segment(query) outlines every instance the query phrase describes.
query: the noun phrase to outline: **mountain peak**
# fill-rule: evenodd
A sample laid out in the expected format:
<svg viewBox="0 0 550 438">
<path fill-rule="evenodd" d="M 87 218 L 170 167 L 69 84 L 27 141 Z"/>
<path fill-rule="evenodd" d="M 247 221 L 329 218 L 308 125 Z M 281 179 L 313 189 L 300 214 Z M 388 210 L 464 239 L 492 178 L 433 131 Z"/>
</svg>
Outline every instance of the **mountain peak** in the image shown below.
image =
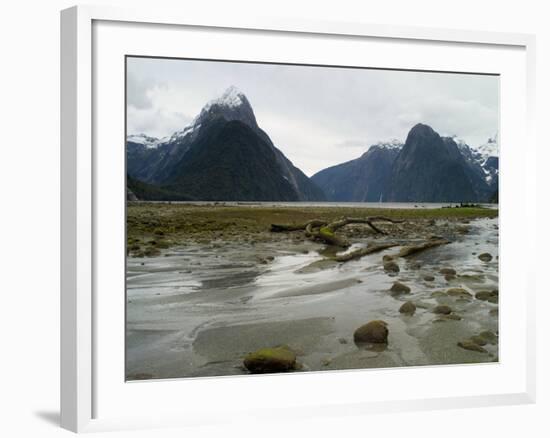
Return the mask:
<svg viewBox="0 0 550 438">
<path fill-rule="evenodd" d="M 431 127 L 425 124 L 419 123 L 414 126 L 413 126 L 409 132 L 408 136 L 415 135 L 419 135 L 423 136 L 427 135 L 431 136 L 435 134 L 436 135 L 438 135 Z"/>
<path fill-rule="evenodd" d="M 221 96 L 212 100 L 206 104 L 203 110 L 208 110 L 213 107 L 217 106 L 233 108 L 239 107 L 243 105 L 250 106 L 250 104 L 244 93 L 243 93 L 235 86 L 231 84 L 224 92 Z"/>
<path fill-rule="evenodd" d="M 194 123 L 195 125 L 202 124 L 205 120 L 220 117 L 228 121 L 232 121 L 236 120 L 244 123 L 253 128 L 257 128 L 257 124 L 253 110 L 245 94 L 236 87 L 232 85 L 224 91 L 221 96 L 208 102 L 203 108 Z"/>
</svg>

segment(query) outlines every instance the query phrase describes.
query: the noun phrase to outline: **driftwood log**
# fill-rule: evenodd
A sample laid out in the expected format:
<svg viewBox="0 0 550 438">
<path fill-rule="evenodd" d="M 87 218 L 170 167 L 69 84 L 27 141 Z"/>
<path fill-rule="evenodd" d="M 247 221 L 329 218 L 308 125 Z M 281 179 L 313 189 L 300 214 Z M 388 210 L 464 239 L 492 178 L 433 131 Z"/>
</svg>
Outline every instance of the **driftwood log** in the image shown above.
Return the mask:
<svg viewBox="0 0 550 438">
<path fill-rule="evenodd" d="M 343 248 L 347 248 L 352 245 L 343 237 L 336 234 L 337 230 L 349 224 L 367 224 L 375 233 L 382 234 L 387 234 L 373 223 L 378 222 L 403 223 L 403 220 L 397 220 L 382 216 L 373 216 L 375 217 L 357 218 L 353 218 L 345 217 L 335 221 L 331 222 L 315 219 L 302 224 L 271 224 L 271 232 L 288 232 L 304 230 L 306 237 L 315 240 L 320 240 L 327 244 Z"/>
</svg>

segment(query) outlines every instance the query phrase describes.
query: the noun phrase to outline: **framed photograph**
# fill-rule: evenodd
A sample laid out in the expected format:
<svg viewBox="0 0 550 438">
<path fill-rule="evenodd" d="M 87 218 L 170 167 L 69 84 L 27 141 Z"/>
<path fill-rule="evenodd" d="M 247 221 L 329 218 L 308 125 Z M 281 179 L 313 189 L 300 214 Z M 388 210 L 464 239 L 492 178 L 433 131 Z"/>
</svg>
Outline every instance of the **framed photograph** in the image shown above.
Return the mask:
<svg viewBox="0 0 550 438">
<path fill-rule="evenodd" d="M 75 432 L 215 423 L 249 418 L 294 417 L 534 402 L 534 273 L 522 250 L 533 245 L 536 227 L 528 209 L 535 201 L 535 176 L 528 162 L 535 152 L 532 128 L 534 84 L 534 37 L 528 35 L 271 19 L 233 22 L 184 14 L 75 6 L 62 12 L 62 275 L 62 426 Z"/>
</svg>

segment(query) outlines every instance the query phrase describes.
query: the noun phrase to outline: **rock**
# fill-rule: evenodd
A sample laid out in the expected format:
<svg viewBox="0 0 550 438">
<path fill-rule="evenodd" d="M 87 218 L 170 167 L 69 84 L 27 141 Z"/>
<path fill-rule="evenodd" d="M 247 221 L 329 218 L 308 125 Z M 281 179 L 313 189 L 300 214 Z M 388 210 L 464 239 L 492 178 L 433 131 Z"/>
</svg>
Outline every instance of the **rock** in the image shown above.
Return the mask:
<svg viewBox="0 0 550 438">
<path fill-rule="evenodd" d="M 403 314 L 412 315 L 414 314 L 416 310 L 416 306 L 413 302 L 409 301 L 407 301 L 399 308 L 399 312 Z"/>
<path fill-rule="evenodd" d="M 439 273 L 443 275 L 451 275 L 455 276 L 456 274 L 456 270 L 452 268 L 443 268 L 439 270 Z"/>
<path fill-rule="evenodd" d="M 487 341 L 482 337 L 478 335 L 473 335 L 475 336 L 470 337 L 470 340 L 480 346 L 485 346 L 487 343 Z"/>
<path fill-rule="evenodd" d="M 433 298 L 437 298 L 446 296 L 446 294 L 444 292 L 440 291 L 433 291 L 430 296 Z"/>
<path fill-rule="evenodd" d="M 382 260 L 385 264 L 385 262 L 393 261 L 395 258 L 394 256 L 388 255 L 384 255 L 382 259 Z"/>
<path fill-rule="evenodd" d="M 485 349 L 481 346 L 477 344 L 470 339 L 466 339 L 468 340 L 461 341 L 457 343 L 458 346 L 464 349 L 477 352 L 483 353 L 487 353 L 487 350 Z"/>
<path fill-rule="evenodd" d="M 472 294 L 462 288 L 451 288 L 446 291 L 448 296 L 466 298 L 471 298 Z"/>
<path fill-rule="evenodd" d="M 478 257 L 481 261 L 488 262 L 490 262 L 493 258 L 491 254 L 487 253 L 483 253 L 478 256 Z"/>
<path fill-rule="evenodd" d="M 433 311 L 436 314 L 440 314 L 447 315 L 451 313 L 452 313 L 452 309 L 449 306 L 445 305 L 439 305 L 435 307 Z"/>
<path fill-rule="evenodd" d="M 344 344 L 343 345 L 348 343 L 347 339 L 343 338 L 339 338 L 338 340 L 340 344 Z"/>
<path fill-rule="evenodd" d="M 410 293 L 411 289 L 406 285 L 398 281 L 395 281 L 390 289 L 391 292 L 397 294 L 405 293 Z"/>
<path fill-rule="evenodd" d="M 480 333 L 479 334 L 478 336 L 487 342 L 494 345 L 495 344 L 498 342 L 498 338 L 497 335 L 490 331 L 484 331 Z M 493 310 L 497 310 L 499 309 L 495 309 Z"/>
<path fill-rule="evenodd" d="M 384 262 L 383 269 L 384 267 L 384 271 L 392 273 L 397 273 L 401 270 L 400 269 L 396 262 L 389 260 L 391 261 L 388 261 Z"/>
<path fill-rule="evenodd" d="M 249 354 L 245 357 L 243 362 L 245 367 L 252 373 L 272 373 L 289 371 L 295 368 L 296 364 L 296 354 L 286 346 L 280 346 L 273 348 L 267 348 L 261 349 Z"/>
<path fill-rule="evenodd" d="M 388 336 L 389 331 L 387 327 L 387 323 L 383 321 L 379 320 L 373 320 L 362 326 L 357 329 L 354 333 L 354 341 L 356 344 L 369 343 L 382 344 L 386 344 Z"/>
<path fill-rule="evenodd" d="M 494 308 L 489 311 L 489 315 L 491 316 L 498 317 L 499 313 L 499 309 L 498 308 Z"/>
<path fill-rule="evenodd" d="M 422 278 L 426 281 L 430 282 L 435 280 L 435 277 L 431 275 L 426 275 Z"/>
<path fill-rule="evenodd" d="M 446 274 L 448 275 L 444 275 L 446 276 L 444 277 L 447 282 L 449 282 L 455 279 L 457 277 L 455 276 L 450 274 Z"/>
<path fill-rule="evenodd" d="M 497 304 L 498 300 L 498 292 L 494 291 L 489 291 L 486 290 L 478 292 L 475 294 L 475 298 L 479 300 L 492 302 Z"/>
</svg>

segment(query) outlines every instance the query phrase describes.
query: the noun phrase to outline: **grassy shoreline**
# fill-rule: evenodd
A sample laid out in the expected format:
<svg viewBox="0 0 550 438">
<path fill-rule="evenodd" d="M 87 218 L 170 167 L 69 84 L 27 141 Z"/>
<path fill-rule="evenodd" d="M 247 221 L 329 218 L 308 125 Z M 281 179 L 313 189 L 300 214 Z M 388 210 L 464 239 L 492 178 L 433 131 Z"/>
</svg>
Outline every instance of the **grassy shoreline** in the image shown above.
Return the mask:
<svg viewBox="0 0 550 438">
<path fill-rule="evenodd" d="M 498 210 L 480 207 L 446 208 L 427 209 L 423 208 L 402 209 L 390 208 L 371 208 L 336 206 L 303 206 L 226 205 L 207 204 L 209 205 L 129 202 L 127 206 L 127 253 L 137 257 L 159 255 L 161 249 L 177 245 L 184 245 L 191 242 L 200 242 L 204 243 L 216 240 L 261 239 L 274 239 L 269 230 L 271 223 L 288 224 L 305 222 L 312 219 L 334 220 L 344 216 L 353 217 L 360 217 L 381 215 L 396 219 L 403 219 L 412 224 L 428 226 L 431 221 L 442 220 L 459 223 L 478 218 L 493 218 L 498 216 Z"/>
</svg>

